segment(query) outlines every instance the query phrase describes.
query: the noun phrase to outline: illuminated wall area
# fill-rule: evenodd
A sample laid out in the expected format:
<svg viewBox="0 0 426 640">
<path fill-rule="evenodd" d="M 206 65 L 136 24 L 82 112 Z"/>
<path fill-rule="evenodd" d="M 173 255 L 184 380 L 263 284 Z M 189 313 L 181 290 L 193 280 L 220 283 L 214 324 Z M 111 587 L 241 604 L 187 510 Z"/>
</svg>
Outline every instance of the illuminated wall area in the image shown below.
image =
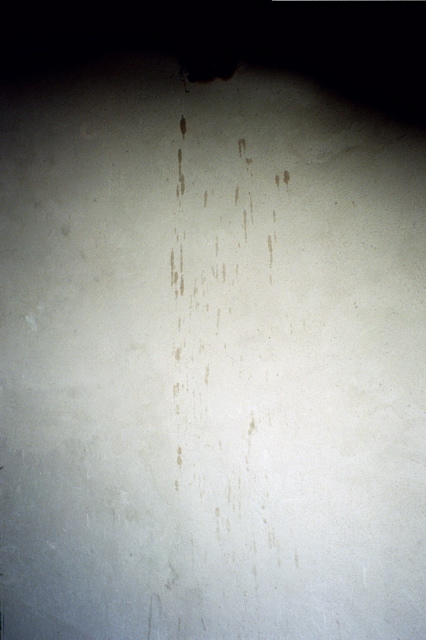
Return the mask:
<svg viewBox="0 0 426 640">
<path fill-rule="evenodd" d="M 169 55 L 123 53 L 99 57 L 64 74 L 49 73 L 6 85 L 2 93 L 0 248 L 1 264 L 1 417 L 2 547 L 1 560 L 3 640 L 418 640 L 426 639 L 424 381 L 426 330 L 424 302 L 426 140 L 421 128 L 342 98 L 310 79 L 287 71 L 242 63 L 230 79 L 190 83 Z"/>
</svg>

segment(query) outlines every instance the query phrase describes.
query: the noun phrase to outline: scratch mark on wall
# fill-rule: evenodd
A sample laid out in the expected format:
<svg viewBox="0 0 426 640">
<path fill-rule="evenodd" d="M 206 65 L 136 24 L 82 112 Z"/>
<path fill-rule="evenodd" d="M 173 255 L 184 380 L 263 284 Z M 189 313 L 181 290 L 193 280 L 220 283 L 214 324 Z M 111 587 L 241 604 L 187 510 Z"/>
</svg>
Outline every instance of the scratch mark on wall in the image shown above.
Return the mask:
<svg viewBox="0 0 426 640">
<path fill-rule="evenodd" d="M 219 248 L 219 243 L 218 236 L 216 236 L 215 248 L 216 256 L 218 256 Z"/>
<path fill-rule="evenodd" d="M 216 330 L 220 329 L 219 328 L 221 312 L 221 310 L 222 309 L 218 308 L 217 313 Z"/>
<path fill-rule="evenodd" d="M 237 185 L 235 192 L 235 204 L 236 206 L 238 201 L 239 195 L 239 186 Z"/>
<path fill-rule="evenodd" d="M 238 140 L 238 142 L 239 156 L 242 157 L 242 153 L 243 149 L 245 152 L 246 148 L 246 142 L 244 138 L 242 138 Z"/>
<path fill-rule="evenodd" d="M 222 268 L 222 274 L 223 282 L 227 281 L 226 280 L 226 267 L 225 263 L 223 263 Z"/>
<path fill-rule="evenodd" d="M 207 205 L 207 201 L 208 195 L 207 190 L 205 190 L 204 195 L 204 207 L 205 209 Z"/>
</svg>

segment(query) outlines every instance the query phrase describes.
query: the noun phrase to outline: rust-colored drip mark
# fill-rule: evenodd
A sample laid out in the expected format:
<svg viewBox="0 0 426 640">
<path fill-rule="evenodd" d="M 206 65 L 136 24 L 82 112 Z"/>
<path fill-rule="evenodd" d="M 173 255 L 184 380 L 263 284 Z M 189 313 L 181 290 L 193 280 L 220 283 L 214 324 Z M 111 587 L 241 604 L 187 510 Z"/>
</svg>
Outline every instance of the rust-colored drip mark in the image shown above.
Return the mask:
<svg viewBox="0 0 426 640">
<path fill-rule="evenodd" d="M 238 201 L 239 195 L 239 186 L 237 186 L 235 192 L 235 204 L 236 206 Z"/>
<path fill-rule="evenodd" d="M 182 151 L 180 148 L 178 151 L 178 169 L 179 175 L 180 191 L 183 196 L 185 189 L 185 180 L 184 176 L 182 172 Z"/>
<path fill-rule="evenodd" d="M 246 148 L 246 142 L 244 138 L 242 138 L 238 140 L 238 142 L 239 156 L 242 157 L 242 153 L 243 149 L 245 152 Z"/>
<path fill-rule="evenodd" d="M 180 128 L 183 138 L 185 138 L 185 134 L 187 130 L 185 117 L 182 115 L 180 122 Z"/>
</svg>

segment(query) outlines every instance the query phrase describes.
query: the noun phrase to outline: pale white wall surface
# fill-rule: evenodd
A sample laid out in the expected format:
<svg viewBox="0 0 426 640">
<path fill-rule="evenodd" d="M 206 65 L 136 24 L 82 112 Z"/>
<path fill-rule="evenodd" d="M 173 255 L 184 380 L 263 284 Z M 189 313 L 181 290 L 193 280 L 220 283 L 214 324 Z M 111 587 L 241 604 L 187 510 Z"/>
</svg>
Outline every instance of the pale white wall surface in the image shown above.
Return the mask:
<svg viewBox="0 0 426 640">
<path fill-rule="evenodd" d="M 297 76 L 242 64 L 230 81 L 183 85 L 175 62 L 167 57 L 124 55 L 99 60 L 68 75 L 8 86 L 3 92 L 1 134 L 1 361 L 2 599 L 4 640 L 274 640 L 425 640 L 425 541 L 425 243 L 426 149 L 424 132 L 346 102 Z"/>
</svg>

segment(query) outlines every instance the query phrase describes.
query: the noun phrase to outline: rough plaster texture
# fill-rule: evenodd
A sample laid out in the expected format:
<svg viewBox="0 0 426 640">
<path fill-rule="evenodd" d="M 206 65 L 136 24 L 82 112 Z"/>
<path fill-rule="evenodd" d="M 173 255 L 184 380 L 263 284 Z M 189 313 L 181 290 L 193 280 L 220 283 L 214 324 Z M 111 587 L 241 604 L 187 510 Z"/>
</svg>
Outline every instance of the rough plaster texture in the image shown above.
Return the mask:
<svg viewBox="0 0 426 640">
<path fill-rule="evenodd" d="M 301 640 L 422 640 L 426 637 L 424 397 L 425 330 L 424 287 L 426 145 L 422 132 L 347 103 L 299 77 L 243 65 L 231 80 L 184 86 L 173 59 L 128 54 L 104 59 L 64 76 L 42 78 L 3 90 L 1 156 L 1 405 L 3 640 L 276 639 Z"/>
</svg>

